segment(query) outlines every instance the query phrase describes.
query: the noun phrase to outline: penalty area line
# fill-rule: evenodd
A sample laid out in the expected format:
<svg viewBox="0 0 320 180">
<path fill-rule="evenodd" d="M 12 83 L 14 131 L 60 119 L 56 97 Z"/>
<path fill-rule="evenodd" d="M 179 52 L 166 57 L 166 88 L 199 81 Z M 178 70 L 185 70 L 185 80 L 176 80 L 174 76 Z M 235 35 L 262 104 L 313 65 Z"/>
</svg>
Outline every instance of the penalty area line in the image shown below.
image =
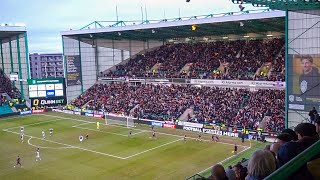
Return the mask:
<svg viewBox="0 0 320 180">
<path fill-rule="evenodd" d="M 73 147 L 68 147 L 70 146 L 62 147 L 50 147 L 38 146 L 30 143 L 30 141 L 32 138 L 31 136 L 28 140 L 28 143 L 30 146 L 37 147 L 44 149 L 62 149 L 75 148 Z"/>
<path fill-rule="evenodd" d="M 150 149 L 148 149 L 138 153 L 125 157 L 125 159 L 128 159 L 141 154 L 154 150 L 162 147 L 176 142 L 179 141 L 184 140 L 182 139 L 178 139 L 164 144 L 163 144 Z"/>
</svg>

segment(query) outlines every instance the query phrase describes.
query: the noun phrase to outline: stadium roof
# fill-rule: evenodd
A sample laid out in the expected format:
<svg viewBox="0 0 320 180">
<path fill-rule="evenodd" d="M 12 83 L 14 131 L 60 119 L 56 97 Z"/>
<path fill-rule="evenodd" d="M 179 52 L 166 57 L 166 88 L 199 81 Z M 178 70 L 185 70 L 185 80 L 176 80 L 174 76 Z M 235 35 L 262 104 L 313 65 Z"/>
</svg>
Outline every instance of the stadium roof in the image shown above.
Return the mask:
<svg viewBox="0 0 320 180">
<path fill-rule="evenodd" d="M 186 20 L 181 18 L 167 20 L 163 20 L 153 23 L 142 23 L 138 25 L 124 25 L 129 22 L 119 21 L 115 24 L 107 26 L 101 25 L 107 21 L 94 22 L 79 30 L 73 30 L 60 32 L 62 36 L 67 36 L 73 38 L 106 39 L 123 40 L 121 39 L 142 40 L 150 39 L 161 40 L 175 38 L 202 37 L 207 36 L 226 36 L 232 34 L 244 36 L 249 33 L 263 34 L 265 35 L 270 32 L 283 34 L 285 29 L 285 12 L 281 11 L 260 10 L 259 12 L 249 11 L 234 13 L 233 12 L 221 14 L 211 14 L 204 17 L 196 16 L 190 18 Z M 196 29 L 192 30 L 192 25 L 196 25 Z"/>
<path fill-rule="evenodd" d="M 262 7 L 266 7 L 266 6 L 272 9 L 285 10 L 290 10 L 292 11 L 297 10 L 320 9 L 320 1 L 312 0 L 232 0 L 233 3 L 239 4 L 246 3 L 250 3 L 254 6 L 259 7 L 264 6 Z"/>
<path fill-rule="evenodd" d="M 20 33 L 26 32 L 26 27 L 24 26 L 10 26 L 5 24 L 1 24 L 0 27 L 0 40 L 8 39 L 16 36 L 17 35 L 22 34 Z"/>
</svg>

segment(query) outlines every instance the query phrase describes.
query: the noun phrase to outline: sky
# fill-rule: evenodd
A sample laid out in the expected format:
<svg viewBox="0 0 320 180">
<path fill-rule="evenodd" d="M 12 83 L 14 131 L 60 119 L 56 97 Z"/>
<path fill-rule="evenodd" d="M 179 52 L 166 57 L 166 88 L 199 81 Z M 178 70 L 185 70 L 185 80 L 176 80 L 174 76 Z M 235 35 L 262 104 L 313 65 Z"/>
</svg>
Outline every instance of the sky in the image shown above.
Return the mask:
<svg viewBox="0 0 320 180">
<path fill-rule="evenodd" d="M 181 17 L 222 13 L 229 12 L 235 12 L 239 11 L 238 5 L 233 4 L 230 0 L 192 0 L 188 3 L 184 0 L 1 0 L 0 7 L 0 24 L 5 23 L 22 23 L 26 24 L 28 36 L 29 48 L 29 53 L 62 53 L 62 44 L 60 32 L 72 29 L 76 30 L 94 21 L 116 21 L 116 6 L 118 10 L 118 19 L 123 21 L 132 20 L 142 20 L 141 7 L 146 8 L 147 10 L 148 19 L 153 19 L 174 18 L 179 17 L 179 8 Z M 255 9 L 252 5 L 245 5 L 247 10 L 251 10 Z"/>
</svg>

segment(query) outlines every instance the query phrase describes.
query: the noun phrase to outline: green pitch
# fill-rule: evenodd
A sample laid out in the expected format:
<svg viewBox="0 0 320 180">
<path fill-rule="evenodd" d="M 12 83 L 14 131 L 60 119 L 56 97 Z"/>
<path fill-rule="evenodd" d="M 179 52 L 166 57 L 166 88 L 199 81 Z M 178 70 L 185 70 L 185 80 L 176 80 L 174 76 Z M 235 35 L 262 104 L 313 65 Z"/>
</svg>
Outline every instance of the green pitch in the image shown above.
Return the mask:
<svg viewBox="0 0 320 180">
<path fill-rule="evenodd" d="M 74 115 L 70 115 L 50 112 L 45 114 L 22 116 L 18 116 L 0 119 L 0 180 L 11 179 L 149 179 L 184 179 L 196 173 L 202 172 L 209 167 L 216 163 L 230 159 L 233 149 L 234 143 L 241 145 L 239 139 L 230 139 L 222 138 L 223 143 L 215 143 L 209 141 L 209 135 L 204 135 L 204 141 L 196 141 L 197 133 L 187 132 L 180 130 L 176 130 L 160 128 L 156 128 L 156 138 L 151 137 L 150 127 L 145 125 L 137 125 L 132 131 L 132 137 L 128 136 L 129 132 L 129 128 L 118 126 L 108 126 L 104 125 L 104 120 Z M 23 168 L 18 167 L 14 168 L 16 157 L 20 155 Z M 36 162 L 35 151 L 37 146 L 40 147 L 40 153 L 41 161 Z M 25 131 L 24 143 L 20 139 L 20 126 L 24 126 Z M 89 134 L 89 139 L 80 143 L 79 136 Z M 240 152 L 249 149 L 244 146 L 238 146 Z M 96 121 L 100 121 L 100 129 L 98 130 L 96 126 Z M 46 138 L 42 139 L 41 131 L 45 131 Z M 49 135 L 49 128 L 53 128 L 53 136 Z M 185 142 L 182 136 L 187 133 L 188 138 Z"/>
</svg>

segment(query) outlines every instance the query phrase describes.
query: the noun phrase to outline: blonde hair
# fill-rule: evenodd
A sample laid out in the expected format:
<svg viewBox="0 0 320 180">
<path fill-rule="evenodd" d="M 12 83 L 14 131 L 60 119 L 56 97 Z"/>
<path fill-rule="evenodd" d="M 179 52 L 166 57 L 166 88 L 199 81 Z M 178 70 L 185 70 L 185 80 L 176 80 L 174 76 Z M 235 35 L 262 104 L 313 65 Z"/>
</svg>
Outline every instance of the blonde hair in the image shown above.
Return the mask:
<svg viewBox="0 0 320 180">
<path fill-rule="evenodd" d="M 249 161 L 248 166 L 248 175 L 250 176 L 262 178 L 266 177 L 276 170 L 276 162 L 275 158 L 271 152 L 266 150 L 257 150 L 256 153 L 255 151 Z"/>
</svg>

